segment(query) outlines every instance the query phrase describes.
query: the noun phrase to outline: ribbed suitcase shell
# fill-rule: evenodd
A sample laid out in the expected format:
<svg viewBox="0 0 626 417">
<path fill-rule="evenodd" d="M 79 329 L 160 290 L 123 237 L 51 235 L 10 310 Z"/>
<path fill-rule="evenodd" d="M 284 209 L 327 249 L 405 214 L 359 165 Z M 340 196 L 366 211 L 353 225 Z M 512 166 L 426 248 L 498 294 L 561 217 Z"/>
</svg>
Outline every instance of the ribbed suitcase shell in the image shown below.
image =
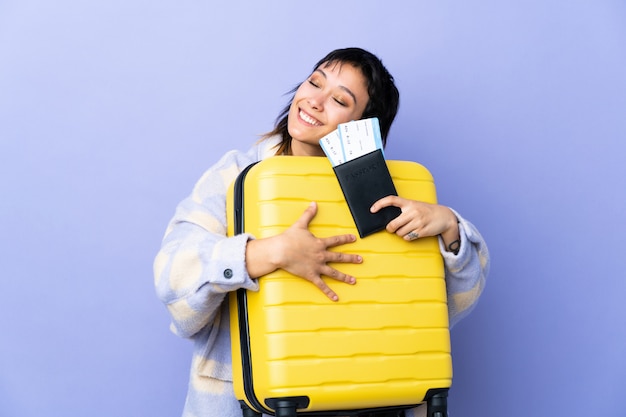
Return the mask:
<svg viewBox="0 0 626 417">
<path fill-rule="evenodd" d="M 230 295 L 233 372 L 236 399 L 245 401 L 252 409 L 270 414 L 275 412 L 267 400 L 286 397 L 304 397 L 308 403 L 298 414 L 335 410 L 357 410 L 416 405 L 424 401 L 428 391 L 450 387 L 452 379 L 452 363 L 443 264 L 436 237 L 409 242 L 383 230 L 360 240 L 339 185 L 328 160 L 322 157 L 276 156 L 257 163 L 242 177 L 241 189 L 231 186 L 227 207 L 230 235 L 238 228 L 259 238 L 277 235 L 295 222 L 312 200 L 318 203 L 318 212 L 310 225 L 311 232 L 320 237 L 349 233 L 357 235 L 357 242 L 335 249 L 362 255 L 363 264 L 337 264 L 337 269 L 357 277 L 356 286 L 324 278 L 339 296 L 339 302 L 332 302 L 310 282 L 280 270 L 259 279 L 259 292 L 241 290 Z M 436 192 L 432 176 L 426 168 L 413 162 L 391 160 L 387 162 L 399 196 L 432 203 L 436 203 Z"/>
</svg>

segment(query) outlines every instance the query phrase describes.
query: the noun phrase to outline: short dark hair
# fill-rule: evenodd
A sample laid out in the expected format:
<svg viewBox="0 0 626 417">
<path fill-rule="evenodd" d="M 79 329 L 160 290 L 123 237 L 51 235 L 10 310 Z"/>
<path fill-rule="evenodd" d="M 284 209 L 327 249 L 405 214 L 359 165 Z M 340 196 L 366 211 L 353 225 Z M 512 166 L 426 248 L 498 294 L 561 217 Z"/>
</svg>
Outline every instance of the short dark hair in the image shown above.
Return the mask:
<svg viewBox="0 0 626 417">
<path fill-rule="evenodd" d="M 313 71 L 323 65 L 336 64 L 350 64 L 361 71 L 367 82 L 367 87 L 369 98 L 367 105 L 363 113 L 362 118 L 378 117 L 380 126 L 383 145 L 385 147 L 387 137 L 398 110 L 399 104 L 399 92 L 395 84 L 394 79 L 377 56 L 361 48 L 351 47 L 349 48 L 337 49 L 331 52 L 315 64 Z M 278 134 L 282 135 L 283 140 L 277 153 L 289 151 L 291 143 L 291 137 L 288 132 L 288 114 L 297 87 L 291 91 L 291 98 L 286 107 L 282 110 L 277 118 L 274 130 L 263 136 L 266 138 Z"/>
</svg>

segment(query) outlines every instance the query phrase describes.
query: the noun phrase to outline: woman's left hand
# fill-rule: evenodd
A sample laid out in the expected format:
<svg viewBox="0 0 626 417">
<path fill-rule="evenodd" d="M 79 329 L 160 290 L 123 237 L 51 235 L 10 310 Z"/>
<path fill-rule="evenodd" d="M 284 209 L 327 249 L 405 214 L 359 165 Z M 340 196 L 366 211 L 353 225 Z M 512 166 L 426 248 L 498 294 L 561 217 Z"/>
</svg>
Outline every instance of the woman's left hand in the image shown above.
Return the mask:
<svg viewBox="0 0 626 417">
<path fill-rule="evenodd" d="M 424 237 L 441 235 L 446 246 L 458 239 L 459 239 L 459 233 L 457 219 L 454 213 L 449 208 L 445 206 L 406 199 L 401 197 L 392 195 L 383 198 L 375 202 L 372 206 L 370 210 L 374 213 L 385 207 L 394 206 L 401 209 L 401 214 L 387 224 L 386 229 L 388 232 L 393 233 L 407 240 L 412 240 Z"/>
</svg>

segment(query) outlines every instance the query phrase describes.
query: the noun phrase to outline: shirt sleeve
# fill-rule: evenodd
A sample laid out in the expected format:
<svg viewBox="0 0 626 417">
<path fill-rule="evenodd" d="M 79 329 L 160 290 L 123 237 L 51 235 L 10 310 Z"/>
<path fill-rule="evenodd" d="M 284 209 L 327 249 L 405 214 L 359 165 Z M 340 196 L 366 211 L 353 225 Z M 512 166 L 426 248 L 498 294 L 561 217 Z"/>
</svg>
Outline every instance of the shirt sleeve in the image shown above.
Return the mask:
<svg viewBox="0 0 626 417">
<path fill-rule="evenodd" d="M 171 330 L 180 337 L 191 337 L 213 321 L 226 294 L 239 288 L 258 290 L 258 283 L 248 275 L 245 263 L 245 253 L 247 241 L 253 238 L 249 233 L 227 238 L 226 200 L 228 188 L 242 169 L 254 161 L 250 154 L 230 151 L 218 163 L 205 172 L 194 188 L 192 194 L 177 206 L 174 216 L 168 226 L 159 251 L 154 261 L 154 273 L 157 296 L 167 307 L 172 319 Z"/>
<path fill-rule="evenodd" d="M 459 253 L 455 255 L 445 250 L 445 246 L 440 236 L 439 241 L 440 249 L 444 259 L 445 275 L 448 299 L 448 307 L 451 327 L 468 314 L 475 306 L 484 288 L 490 267 L 490 257 L 486 243 L 476 227 L 453 210 L 459 222 L 459 230 L 461 241 Z"/>
</svg>

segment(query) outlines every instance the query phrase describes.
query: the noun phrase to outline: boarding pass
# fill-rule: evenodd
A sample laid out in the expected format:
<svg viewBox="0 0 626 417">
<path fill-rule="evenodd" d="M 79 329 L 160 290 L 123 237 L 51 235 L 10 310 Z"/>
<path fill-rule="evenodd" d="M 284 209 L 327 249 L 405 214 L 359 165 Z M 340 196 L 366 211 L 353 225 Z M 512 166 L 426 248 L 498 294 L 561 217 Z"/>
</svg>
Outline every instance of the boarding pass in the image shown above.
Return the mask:
<svg viewBox="0 0 626 417">
<path fill-rule="evenodd" d="M 323 150 L 331 162 L 333 167 L 355 159 L 366 154 L 382 148 L 382 142 L 378 118 L 369 118 L 340 124 L 337 129 L 322 138 L 319 142 Z"/>
</svg>

